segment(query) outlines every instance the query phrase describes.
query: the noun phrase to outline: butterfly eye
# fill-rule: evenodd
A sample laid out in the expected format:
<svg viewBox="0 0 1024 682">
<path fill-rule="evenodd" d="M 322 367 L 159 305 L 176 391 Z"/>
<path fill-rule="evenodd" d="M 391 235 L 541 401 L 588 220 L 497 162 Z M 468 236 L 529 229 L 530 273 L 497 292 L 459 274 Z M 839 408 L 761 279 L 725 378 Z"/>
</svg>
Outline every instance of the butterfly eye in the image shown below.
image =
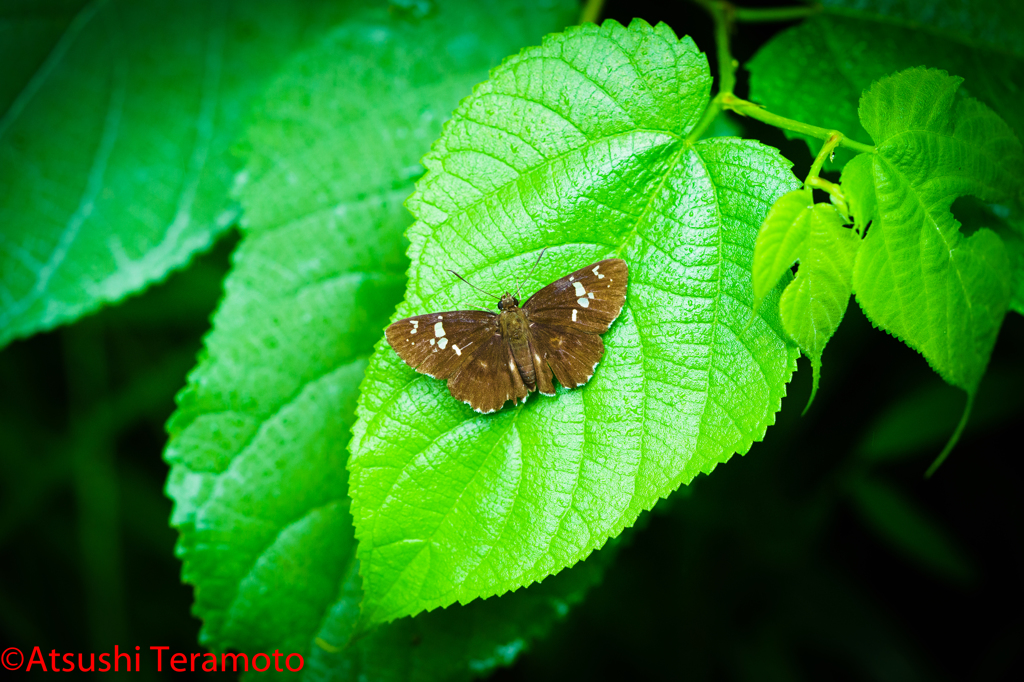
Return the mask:
<svg viewBox="0 0 1024 682">
<path fill-rule="evenodd" d="M 497 306 L 499 310 L 503 310 L 503 303 L 500 299 L 497 305 Z"/>
<path fill-rule="evenodd" d="M 519 306 L 519 302 L 517 298 L 513 298 L 513 304 L 518 307 Z"/>
</svg>

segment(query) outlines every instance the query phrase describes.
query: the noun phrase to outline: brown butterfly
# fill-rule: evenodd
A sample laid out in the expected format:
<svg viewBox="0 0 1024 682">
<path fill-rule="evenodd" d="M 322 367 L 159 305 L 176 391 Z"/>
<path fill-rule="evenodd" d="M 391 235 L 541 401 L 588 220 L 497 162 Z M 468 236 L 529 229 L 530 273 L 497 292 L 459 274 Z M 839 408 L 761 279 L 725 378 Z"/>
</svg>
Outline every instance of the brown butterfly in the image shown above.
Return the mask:
<svg viewBox="0 0 1024 682">
<path fill-rule="evenodd" d="M 555 395 L 552 376 L 567 388 L 582 386 L 591 378 L 605 350 L 601 336 L 621 312 L 625 300 L 628 274 L 626 263 L 620 259 L 607 259 L 589 265 L 549 284 L 531 297 L 520 307 L 517 297 L 506 291 L 497 304 L 500 314 L 474 310 L 433 313 L 399 320 L 386 329 L 387 341 L 403 360 L 417 371 L 437 379 L 446 379 L 452 396 L 467 403 L 477 412 L 488 413 L 499 410 L 507 400 L 525 401 L 530 392 L 537 390 L 546 395 Z"/>
</svg>

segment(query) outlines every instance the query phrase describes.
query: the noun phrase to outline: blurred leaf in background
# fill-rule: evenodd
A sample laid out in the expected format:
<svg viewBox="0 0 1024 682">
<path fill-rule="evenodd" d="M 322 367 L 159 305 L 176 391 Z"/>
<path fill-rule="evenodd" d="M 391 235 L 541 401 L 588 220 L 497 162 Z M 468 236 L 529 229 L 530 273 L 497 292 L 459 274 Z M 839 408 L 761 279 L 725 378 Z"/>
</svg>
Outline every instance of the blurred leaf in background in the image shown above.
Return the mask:
<svg viewBox="0 0 1024 682">
<path fill-rule="evenodd" d="M 136 292 L 185 264 L 227 229 L 237 217 L 237 207 L 227 198 L 237 165 L 228 149 L 240 134 L 251 104 L 285 57 L 306 38 L 331 24 L 324 15 L 340 15 L 344 4 L 283 0 L 145 0 L 95 0 L 88 2 L 0 3 L 0 31 L 14 39 L 0 41 L 0 57 L 5 65 L 0 88 L 0 225 L 0 344 L 65 323 Z"/>
</svg>

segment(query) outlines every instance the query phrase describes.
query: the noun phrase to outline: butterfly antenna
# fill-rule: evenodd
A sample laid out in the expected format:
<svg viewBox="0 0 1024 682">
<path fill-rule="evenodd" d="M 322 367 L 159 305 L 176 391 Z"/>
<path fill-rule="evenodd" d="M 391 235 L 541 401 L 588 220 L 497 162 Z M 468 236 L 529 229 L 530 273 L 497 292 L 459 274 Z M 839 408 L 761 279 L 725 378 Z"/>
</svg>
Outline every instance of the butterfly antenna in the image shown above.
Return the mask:
<svg viewBox="0 0 1024 682">
<path fill-rule="evenodd" d="M 519 291 L 521 290 L 522 284 L 519 279 L 518 274 L 518 270 L 515 270 L 514 273 L 515 279 L 517 286 L 516 292 L 516 296 L 518 296 Z"/>
<path fill-rule="evenodd" d="M 528 274 L 527 279 L 532 275 L 540 261 L 547 249 L 547 247 L 545 247 L 538 256 L 538 257 L 533 266 Z M 516 298 L 518 298 L 520 289 L 522 285 L 520 285 L 516 292 Z"/>
<path fill-rule="evenodd" d="M 500 296 L 487 292 L 472 284 L 458 273 L 453 270 L 449 270 L 447 271 L 454 275 L 474 289 L 491 297 L 500 299 Z"/>
</svg>

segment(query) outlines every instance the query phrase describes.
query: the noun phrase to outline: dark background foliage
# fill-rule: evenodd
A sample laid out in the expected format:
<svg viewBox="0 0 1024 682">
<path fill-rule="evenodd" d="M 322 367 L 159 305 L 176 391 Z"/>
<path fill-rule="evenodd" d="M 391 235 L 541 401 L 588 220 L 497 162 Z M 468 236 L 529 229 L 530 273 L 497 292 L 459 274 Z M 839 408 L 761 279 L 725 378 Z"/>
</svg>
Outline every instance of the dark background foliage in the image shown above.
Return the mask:
<svg viewBox="0 0 1024 682">
<path fill-rule="evenodd" d="M 872 327 L 853 305 L 825 355 L 822 388 L 809 414 L 799 416 L 810 390 L 810 367 L 803 362 L 767 440 L 658 505 L 584 604 L 497 680 L 598 679 L 790 680 L 1017 679 L 1024 666 L 1024 531 L 1019 486 L 1023 472 L 1017 430 L 1024 405 L 1024 319 L 1008 314 L 971 424 L 950 460 L 927 482 L 922 473 L 955 425 L 965 396 L 941 381 L 915 352 Z M 197 651 L 198 622 L 190 616 L 191 588 L 181 584 L 164 485 L 164 423 L 200 346 L 237 238 L 232 232 L 186 270 L 139 296 L 64 328 L 15 342 L 0 353 L 0 644 L 77 652 L 169 645 L 172 651 Z M 610 2 L 605 14 L 626 24 L 634 16 L 668 23 L 712 55 L 711 21 L 689 3 Z M 745 122 L 745 134 L 782 149 L 801 175 L 811 163 L 805 146 L 755 122 Z M 741 64 L 783 25 L 741 25 L 733 52 Z M 745 73 L 741 69 L 738 94 L 745 94 Z"/>
</svg>

